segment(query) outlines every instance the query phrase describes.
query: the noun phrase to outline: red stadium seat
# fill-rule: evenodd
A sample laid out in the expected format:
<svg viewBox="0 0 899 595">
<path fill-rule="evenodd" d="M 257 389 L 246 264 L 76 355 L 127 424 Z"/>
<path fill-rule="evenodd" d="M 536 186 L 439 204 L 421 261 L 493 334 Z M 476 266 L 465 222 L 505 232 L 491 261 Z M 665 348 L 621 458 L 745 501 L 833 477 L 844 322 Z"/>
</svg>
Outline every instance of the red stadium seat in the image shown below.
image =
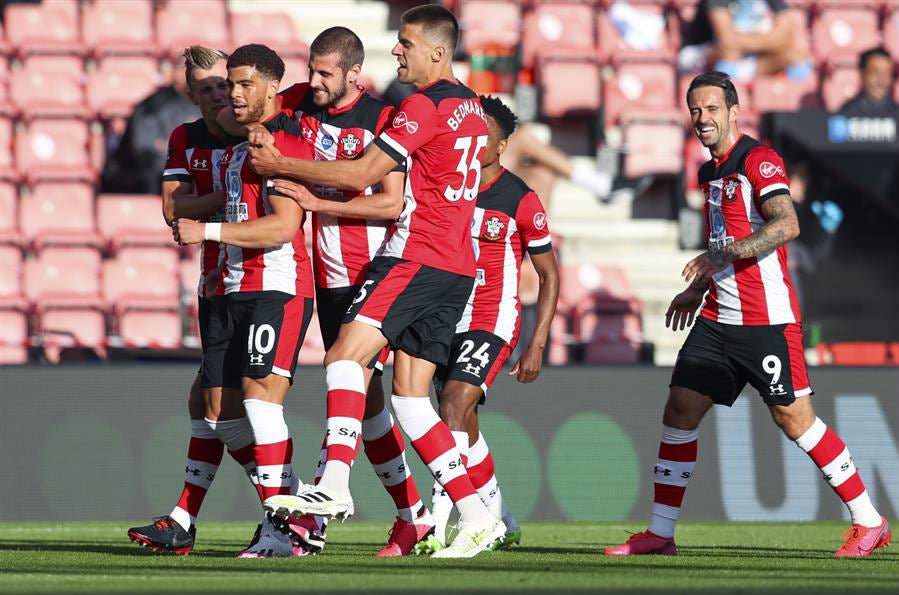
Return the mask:
<svg viewBox="0 0 899 595">
<path fill-rule="evenodd" d="M 538 4 L 533 11 L 525 15 L 523 23 L 522 56 L 525 67 L 532 67 L 538 58 L 555 57 L 571 57 L 582 58 L 591 54 L 594 50 L 595 35 L 594 30 L 595 23 L 593 7 L 585 4 Z"/>
<path fill-rule="evenodd" d="M 29 55 L 35 53 L 83 53 L 83 48 L 79 31 L 79 17 L 78 0 L 45 0 L 39 4 L 7 4 L 5 8 L 4 19 L 8 42 L 20 55 Z"/>
<path fill-rule="evenodd" d="M 13 112 L 13 107 L 11 103 L 8 90 L 9 82 L 9 71 L 7 59 L 4 54 L 2 36 L 2 30 L 0 30 L 0 116 L 10 116 Z"/>
<path fill-rule="evenodd" d="M 9 179 L 15 177 L 14 162 L 13 139 L 13 121 L 0 115 L 0 179 Z"/>
<path fill-rule="evenodd" d="M 144 56 L 111 56 L 103 59 L 96 68 L 89 71 L 87 89 L 87 104 L 91 111 L 103 119 L 120 118 L 127 118 L 133 111 L 135 105 L 157 90 L 162 81 L 156 58 Z"/>
<path fill-rule="evenodd" d="M 554 59 L 539 62 L 538 81 L 541 91 L 541 113 L 548 118 L 577 117 L 593 117 L 600 104 L 600 75 L 598 65 L 591 61 Z"/>
<path fill-rule="evenodd" d="M 857 94 L 860 88 L 860 75 L 858 69 L 854 67 L 844 67 L 835 69 L 827 75 L 822 85 L 822 91 L 824 106 L 827 111 L 833 112 L 837 112 L 844 103 Z"/>
<path fill-rule="evenodd" d="M 685 119 L 683 112 L 675 101 L 676 83 L 675 74 L 672 66 L 664 63 L 623 63 L 616 70 L 615 75 L 604 81 L 603 96 L 604 118 L 607 126 L 617 125 L 621 114 L 626 112 L 632 115 L 638 113 L 648 118 L 681 122 Z"/>
<path fill-rule="evenodd" d="M 700 142 L 691 129 L 688 129 L 684 152 L 684 161 L 687 190 L 695 191 L 699 191 L 698 174 L 698 170 L 704 163 L 710 159 L 710 153 Z"/>
<path fill-rule="evenodd" d="M 825 9 L 815 20 L 812 27 L 812 42 L 815 56 L 821 61 L 831 64 L 844 64 L 848 66 L 856 64 L 860 53 L 868 49 L 882 44 L 882 37 L 880 32 L 877 13 L 871 10 L 855 9 Z"/>
<path fill-rule="evenodd" d="M 618 62 L 630 60 L 674 61 L 677 53 L 677 37 L 671 32 L 676 31 L 676 19 L 673 15 L 669 16 L 663 3 L 631 6 L 627 9 L 637 11 L 648 21 L 643 29 L 661 23 L 662 27 L 655 39 L 634 39 L 623 37 L 613 21 L 611 12 L 601 11 L 597 17 L 597 53 L 601 63 Z M 620 6 L 629 6 L 623 2 Z"/>
<path fill-rule="evenodd" d="M 0 245 L 0 260 L 3 264 L 0 268 L 0 307 L 6 305 L 15 304 L 22 305 L 21 300 L 23 293 L 22 279 L 24 266 L 22 252 L 18 246 L 8 245 Z"/>
<path fill-rule="evenodd" d="M 11 244 L 18 245 L 21 240 L 20 231 L 18 225 L 18 194 L 16 185 L 10 181 L 0 179 L 0 246 L 7 244 Z"/>
<path fill-rule="evenodd" d="M 191 254 L 189 258 L 182 259 L 178 264 L 180 281 L 183 293 L 187 296 L 191 296 L 191 302 L 195 301 L 192 297 L 196 295 L 199 281 L 200 267 L 200 252 L 196 251 Z"/>
<path fill-rule="evenodd" d="M 298 356 L 298 363 L 302 365 L 310 365 L 321 366 L 324 359 L 325 350 L 318 319 L 317 311 L 314 311 L 309 326 Z"/>
<path fill-rule="evenodd" d="M 159 309 L 129 308 L 115 317 L 118 341 L 110 343 L 116 345 L 120 343 L 122 347 L 133 348 L 174 349 L 180 348 L 182 341 L 181 317 L 177 309 Z"/>
<path fill-rule="evenodd" d="M 24 312 L 16 309 L 0 309 L 0 364 L 4 365 L 11 364 L 22 364 L 27 363 L 28 359 L 29 332 L 28 327 L 28 318 Z"/>
<path fill-rule="evenodd" d="M 892 7 L 887 10 L 883 20 L 884 46 L 891 55 L 894 61 L 899 60 L 899 7 Z M 899 77 L 897 77 L 897 84 L 899 84 Z"/>
<path fill-rule="evenodd" d="M 589 311 L 612 313 L 638 312 L 640 309 L 639 302 L 635 299 L 625 272 L 621 268 L 588 264 L 564 265 L 561 275 L 560 307 L 571 312 L 576 316 Z M 577 320 L 573 326 L 577 327 Z"/>
<path fill-rule="evenodd" d="M 177 268 L 172 262 L 143 261 L 120 253 L 117 258 L 104 261 L 103 269 L 102 294 L 107 305 L 118 311 L 138 306 L 152 308 L 161 307 L 167 309 L 177 309 L 180 303 L 181 291 Z"/>
<path fill-rule="evenodd" d="M 587 344 L 584 353 L 584 363 L 590 364 L 621 365 L 630 365 L 639 363 L 641 355 L 641 344 L 630 341 L 612 341 L 596 340 Z"/>
<path fill-rule="evenodd" d="M 118 250 L 121 246 L 136 245 L 170 247 L 174 246 L 171 231 L 163 219 L 161 198 L 157 196 L 139 195 L 99 195 L 97 202 L 98 229 L 114 250 Z"/>
<path fill-rule="evenodd" d="M 468 53 L 479 48 L 492 45 L 496 46 L 511 47 L 517 46 L 520 40 L 522 24 L 521 7 L 515 1 L 501 0 L 467 0 L 461 5 L 460 18 L 460 25 L 463 31 L 462 38 L 463 49 Z"/>
<path fill-rule="evenodd" d="M 153 0 L 94 0 L 85 6 L 82 12 L 82 32 L 85 43 L 97 57 L 101 57 L 111 54 L 142 54 L 155 55 L 156 47 L 153 28 Z"/>
<path fill-rule="evenodd" d="M 552 365 L 567 365 L 569 358 L 569 346 L 571 337 L 568 327 L 568 321 L 564 312 L 557 311 L 551 325 L 549 351 L 548 356 L 548 363 Z"/>
<path fill-rule="evenodd" d="M 57 307 L 100 307 L 100 275 L 101 261 L 100 254 L 96 249 L 84 247 L 73 248 L 51 247 L 44 250 L 39 257 L 26 262 L 24 280 L 25 296 L 36 306 L 41 309 Z"/>
<path fill-rule="evenodd" d="M 75 118 L 37 119 L 22 127 L 16 136 L 15 143 L 16 165 L 18 170 L 32 180 L 49 179 L 67 179 L 94 180 L 94 173 L 90 165 L 88 150 L 90 135 L 88 125 L 84 120 Z"/>
<path fill-rule="evenodd" d="M 85 104 L 83 62 L 79 56 L 31 56 L 11 72 L 10 95 L 17 109 L 29 117 L 42 116 L 74 116 L 83 117 L 87 115 Z"/>
<path fill-rule="evenodd" d="M 888 353 L 888 344 L 880 342 L 842 342 L 830 344 L 830 349 L 833 365 L 854 366 L 883 366 L 891 363 Z"/>
<path fill-rule="evenodd" d="M 649 122 L 634 122 L 624 126 L 624 145 L 627 151 L 624 161 L 623 176 L 627 178 L 634 178 L 648 174 L 679 174 L 683 169 L 684 127 L 679 123 Z"/>
<path fill-rule="evenodd" d="M 164 7 L 156 12 L 156 31 L 158 44 L 163 52 L 178 54 L 187 46 L 197 44 L 215 48 L 229 48 L 231 44 L 228 28 L 226 3 L 222 0 L 169 0 Z"/>
<path fill-rule="evenodd" d="M 57 363 L 61 360 L 62 350 L 76 348 L 81 349 L 86 348 L 91 350 L 102 359 L 106 359 L 106 318 L 104 312 L 97 308 L 66 308 L 48 310 L 40 314 L 40 337 L 45 356 L 50 363 Z"/>
<path fill-rule="evenodd" d="M 758 77 L 755 82 L 753 95 L 755 108 L 760 113 L 782 111 L 797 111 L 801 109 L 817 109 L 821 103 L 818 94 L 818 87 L 817 76 L 813 75 L 803 80 L 794 80 L 782 76 Z"/>
<path fill-rule="evenodd" d="M 94 190 L 92 185 L 83 183 L 42 182 L 32 186 L 31 195 L 20 200 L 19 225 L 24 240 L 33 244 L 39 250 L 46 245 L 81 245 L 100 246 L 100 238 L 96 231 L 94 209 Z"/>
<path fill-rule="evenodd" d="M 302 39 L 291 14 L 282 12 L 230 12 L 229 17 L 233 46 L 237 47 L 253 43 L 264 43 L 279 53 L 282 58 L 286 56 L 299 57 L 308 61 L 309 53 L 309 46 Z"/>
</svg>

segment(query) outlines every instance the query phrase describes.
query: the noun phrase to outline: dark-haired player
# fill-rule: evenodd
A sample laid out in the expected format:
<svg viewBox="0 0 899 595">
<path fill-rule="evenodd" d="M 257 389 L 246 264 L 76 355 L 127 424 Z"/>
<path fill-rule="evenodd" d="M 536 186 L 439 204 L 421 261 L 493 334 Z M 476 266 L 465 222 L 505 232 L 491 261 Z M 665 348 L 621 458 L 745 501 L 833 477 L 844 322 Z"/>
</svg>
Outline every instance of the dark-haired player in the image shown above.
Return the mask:
<svg viewBox="0 0 899 595">
<path fill-rule="evenodd" d="M 520 542 L 520 525 L 506 508 L 495 476 L 493 460 L 478 424 L 477 407 L 485 402 L 486 393 L 518 342 L 521 308 L 518 296 L 520 267 L 525 254 L 529 255 L 540 279 L 535 332 L 523 355 L 509 373 L 523 383 L 535 381 L 541 371 L 543 355 L 559 295 L 559 274 L 544 209 L 537 195 L 515 175 L 501 166 L 500 159 L 517 124 L 517 117 L 498 98 L 481 96 L 481 103 L 487 116 L 488 140 L 481 166 L 480 186 L 471 233 L 476 246 L 477 270 L 474 288 L 457 327 L 448 364 L 439 366 L 435 378 L 441 418 L 447 423 L 463 456 L 473 485 L 489 510 L 506 523 L 507 533 L 494 547 L 508 546 Z M 439 484 L 434 484 L 431 510 L 437 523 L 433 547 L 440 548 L 446 543 L 446 527 L 453 504 Z"/>
<path fill-rule="evenodd" d="M 431 405 L 428 396 L 436 365 L 447 363 L 452 340 L 474 282 L 475 266 L 470 230 L 480 178 L 480 160 L 487 142 L 487 126 L 478 96 L 453 77 L 451 59 L 458 40 L 458 24 L 452 13 L 437 4 L 412 8 L 402 15 L 398 42 L 392 51 L 399 63 L 398 74 L 401 81 L 414 84 L 419 90 L 404 101 L 395 117 L 367 152 L 357 160 L 306 162 L 282 157 L 267 141 L 251 155 L 254 167 L 263 174 L 289 169 L 289 176 L 310 183 L 361 191 L 405 161 L 407 172 L 403 212 L 390 230 L 383 255 L 374 258 L 335 343 L 325 356 L 329 428 L 338 420 L 349 430 L 360 432 L 365 404 L 365 369 L 388 343 L 396 350 L 392 402 L 397 419 L 420 456 L 460 509 L 460 531 L 451 546 L 434 554 L 438 557 L 473 557 L 505 534 L 505 525 L 488 511 L 475 492 L 450 432 Z M 350 463 L 355 457 L 355 448 L 335 440 L 334 431 L 325 438 L 328 451 L 324 473 L 318 486 L 307 486 L 296 496 L 277 496 L 267 500 L 267 508 L 282 517 L 306 513 L 345 518 L 354 512 L 349 487 Z"/>
<path fill-rule="evenodd" d="M 875 510 L 844 441 L 815 415 L 804 357 L 799 306 L 787 269 L 787 243 L 800 234 L 782 158 L 772 149 L 739 132 L 737 121 L 740 110 L 737 92 L 728 75 L 711 71 L 694 78 L 685 96 L 696 135 L 713 157 L 698 171 L 709 227 L 709 249 L 689 262 L 682 273 L 689 287 L 674 298 L 666 315 L 666 324 L 674 330 L 692 326 L 696 309 L 704 305 L 677 358 L 664 413 L 662 439 L 655 471 L 654 504 L 648 530 L 633 535 L 625 544 L 605 549 L 606 555 L 677 554 L 673 534 L 683 498 L 697 459 L 698 425 L 713 404 L 731 406 L 748 382 L 758 390 L 780 430 L 810 456 L 852 515 L 851 533 L 835 556 L 866 556 L 890 542 L 891 533 L 886 520 Z"/>
<path fill-rule="evenodd" d="M 195 218 L 210 221 L 222 221 L 225 199 L 219 164 L 228 147 L 241 139 L 226 136 L 217 122 L 217 115 L 228 106 L 227 61 L 228 55 L 221 51 L 200 46 L 192 46 L 184 50 L 185 72 L 190 99 L 200 108 L 202 118 L 180 125 L 171 133 L 166 166 L 162 177 L 163 215 L 170 226 L 176 218 Z M 153 524 L 128 530 L 130 540 L 158 551 L 188 554 L 193 547 L 196 533 L 195 522 L 206 494 L 212 484 L 226 445 L 229 453 L 246 471 L 252 482 L 256 483 L 251 430 L 241 405 L 234 411 L 222 410 L 222 378 L 212 378 L 202 387 L 199 371 L 189 393 L 188 410 L 192 422 L 183 489 L 177 504 L 169 515 L 157 518 Z M 198 313 L 201 342 L 204 346 L 208 323 L 221 273 L 223 253 L 218 242 L 203 242 L 201 246 L 201 268 L 198 289 Z"/>
<path fill-rule="evenodd" d="M 227 195 L 226 223 L 202 223 L 188 219 L 176 219 L 173 229 L 175 239 L 184 245 L 209 240 L 225 244 L 225 269 L 220 284 L 225 297 L 211 315 L 203 366 L 204 384 L 208 376 L 223 376 L 223 403 L 242 402 L 253 433 L 257 476 L 264 497 L 294 492 L 298 482 L 291 465 L 292 443 L 283 414 L 283 404 L 293 377 L 299 350 L 312 314 L 313 298 L 312 273 L 302 231 L 304 212 L 292 199 L 276 194 L 268 180 L 248 168 L 247 141 L 231 147 L 222 159 L 222 176 Z M 300 159 L 312 159 L 311 147 L 300 137 L 295 121 L 280 111 L 277 94 L 285 64 L 275 52 L 263 45 L 253 44 L 237 48 L 227 61 L 231 108 L 235 120 L 242 125 L 263 123 L 281 153 Z M 249 558 L 294 556 L 306 553 L 266 519 L 252 543 L 240 556 Z"/>
</svg>

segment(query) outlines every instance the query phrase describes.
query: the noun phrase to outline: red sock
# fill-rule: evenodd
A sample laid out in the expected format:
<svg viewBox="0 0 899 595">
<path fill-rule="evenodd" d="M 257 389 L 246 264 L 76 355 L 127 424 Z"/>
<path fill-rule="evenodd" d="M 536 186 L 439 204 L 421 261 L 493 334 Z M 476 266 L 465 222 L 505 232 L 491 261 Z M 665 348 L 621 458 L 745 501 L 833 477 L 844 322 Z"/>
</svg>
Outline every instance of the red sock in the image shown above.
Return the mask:
<svg viewBox="0 0 899 595">
<path fill-rule="evenodd" d="M 326 408 L 327 412 L 327 427 L 325 440 L 327 451 L 325 464 L 319 484 L 323 487 L 342 492 L 349 490 L 349 470 L 357 456 L 361 435 L 361 427 L 365 406 L 365 390 L 364 373 L 362 367 L 355 361 L 342 360 L 329 364 L 326 368 L 326 383 L 328 388 Z"/>
<path fill-rule="evenodd" d="M 261 504 L 264 500 L 262 487 L 259 483 L 258 477 L 256 473 L 256 464 L 254 454 L 255 444 L 251 443 L 237 450 L 228 450 L 229 455 L 242 467 L 256 490 Z"/>
<path fill-rule="evenodd" d="M 663 433 L 658 460 L 655 466 L 654 501 L 649 531 L 661 537 L 673 537 L 675 526 L 689 480 L 692 476 L 697 458 L 698 431 L 694 430 L 683 430 L 663 425 Z"/>
<path fill-rule="evenodd" d="M 366 455 L 385 488 L 393 500 L 399 517 L 408 522 L 413 522 L 423 505 L 410 468 L 407 464 L 402 434 L 386 407 L 380 414 L 363 421 L 362 426 L 363 443 Z"/>
<path fill-rule="evenodd" d="M 176 506 L 171 516 L 187 530 L 194 523 L 198 515 L 206 494 L 214 478 L 223 456 L 224 446 L 214 433 L 203 420 L 193 420 L 191 436 L 189 443 L 183 490 Z"/>
<path fill-rule="evenodd" d="M 291 494 L 291 488 L 292 468 L 291 464 L 293 444 L 292 439 L 288 439 L 280 442 L 268 444 L 257 444 L 254 448 L 254 454 L 259 482 L 261 487 L 263 499 L 276 495 Z"/>
</svg>

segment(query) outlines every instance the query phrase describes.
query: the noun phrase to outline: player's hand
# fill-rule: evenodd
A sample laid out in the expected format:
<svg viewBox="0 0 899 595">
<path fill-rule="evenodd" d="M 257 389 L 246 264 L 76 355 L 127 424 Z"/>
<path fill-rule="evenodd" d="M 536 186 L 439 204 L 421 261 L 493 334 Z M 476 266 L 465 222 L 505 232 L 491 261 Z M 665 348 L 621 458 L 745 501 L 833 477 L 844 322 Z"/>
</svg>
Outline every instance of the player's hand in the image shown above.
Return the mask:
<svg viewBox="0 0 899 595">
<path fill-rule="evenodd" d="M 673 298 L 665 316 L 666 327 L 670 328 L 675 331 L 682 330 L 692 325 L 695 317 L 695 313 L 701 304 L 704 296 L 704 293 L 692 288 L 688 288 Z"/>
<path fill-rule="evenodd" d="M 530 383 L 537 379 L 542 369 L 543 349 L 531 343 L 522 356 L 515 364 L 509 374 L 509 376 L 516 376 L 519 383 Z"/>
<path fill-rule="evenodd" d="M 260 176 L 270 176 L 278 174 L 278 164 L 282 155 L 274 143 L 274 139 L 269 131 L 263 128 L 257 128 L 249 132 L 249 141 L 248 156 L 251 169 Z"/>
<path fill-rule="evenodd" d="M 728 267 L 733 261 L 733 257 L 728 251 L 706 251 L 689 261 L 682 271 L 682 276 L 687 283 L 704 284 L 708 283 L 712 276 Z"/>
<path fill-rule="evenodd" d="M 317 212 L 320 207 L 320 199 L 317 197 L 304 185 L 288 179 L 280 178 L 274 179 L 274 187 L 276 191 L 287 196 L 292 199 L 303 209 L 310 212 Z"/>
<path fill-rule="evenodd" d="M 180 245 L 198 244 L 204 240 L 205 232 L 205 223 L 203 223 L 188 219 L 176 219 L 172 224 L 172 231 L 174 240 Z"/>
</svg>

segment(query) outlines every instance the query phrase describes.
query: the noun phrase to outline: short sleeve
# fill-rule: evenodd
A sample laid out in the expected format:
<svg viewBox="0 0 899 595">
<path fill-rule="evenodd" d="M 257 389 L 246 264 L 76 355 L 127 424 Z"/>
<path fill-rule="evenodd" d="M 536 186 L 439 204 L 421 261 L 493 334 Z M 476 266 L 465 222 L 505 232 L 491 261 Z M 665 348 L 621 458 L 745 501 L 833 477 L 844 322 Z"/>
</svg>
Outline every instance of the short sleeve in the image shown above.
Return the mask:
<svg viewBox="0 0 899 595">
<path fill-rule="evenodd" d="M 166 160 L 162 178 L 163 181 L 193 182 L 193 178 L 191 174 L 188 165 L 186 152 L 187 146 L 187 129 L 183 126 L 179 126 L 172 131 L 168 144 Z"/>
<path fill-rule="evenodd" d="M 786 174 L 786 169 L 782 158 L 771 147 L 759 146 L 752 149 L 747 156 L 744 165 L 745 172 L 753 188 L 755 198 L 760 205 L 772 197 L 790 194 L 789 181 Z"/>
<path fill-rule="evenodd" d="M 284 155 L 288 157 L 302 159 L 314 159 L 313 149 L 310 143 L 306 141 L 303 137 L 291 134 L 282 131 L 274 135 L 276 148 Z"/>
<path fill-rule="evenodd" d="M 386 127 L 391 123 L 397 112 L 395 107 L 387 105 L 381 111 L 378 118 L 375 129 L 375 137 L 381 134 Z M 403 173 L 406 171 L 405 162 L 400 162 L 390 171 Z"/>
<path fill-rule="evenodd" d="M 375 141 L 376 145 L 388 154 L 398 163 L 402 163 L 413 153 L 422 146 L 434 138 L 437 132 L 436 113 L 436 108 L 433 102 L 426 96 L 420 93 L 415 93 L 407 98 L 400 106 L 397 112 Z"/>
<path fill-rule="evenodd" d="M 278 100 L 281 111 L 292 117 L 295 112 L 308 93 L 309 89 L 309 83 L 297 83 L 280 92 L 278 96 Z"/>
<path fill-rule="evenodd" d="M 538 196 L 533 191 L 529 191 L 520 202 L 516 214 L 516 224 L 522 239 L 522 243 L 530 254 L 539 254 L 552 250 L 551 238 L 547 222 L 546 212 Z"/>
</svg>

